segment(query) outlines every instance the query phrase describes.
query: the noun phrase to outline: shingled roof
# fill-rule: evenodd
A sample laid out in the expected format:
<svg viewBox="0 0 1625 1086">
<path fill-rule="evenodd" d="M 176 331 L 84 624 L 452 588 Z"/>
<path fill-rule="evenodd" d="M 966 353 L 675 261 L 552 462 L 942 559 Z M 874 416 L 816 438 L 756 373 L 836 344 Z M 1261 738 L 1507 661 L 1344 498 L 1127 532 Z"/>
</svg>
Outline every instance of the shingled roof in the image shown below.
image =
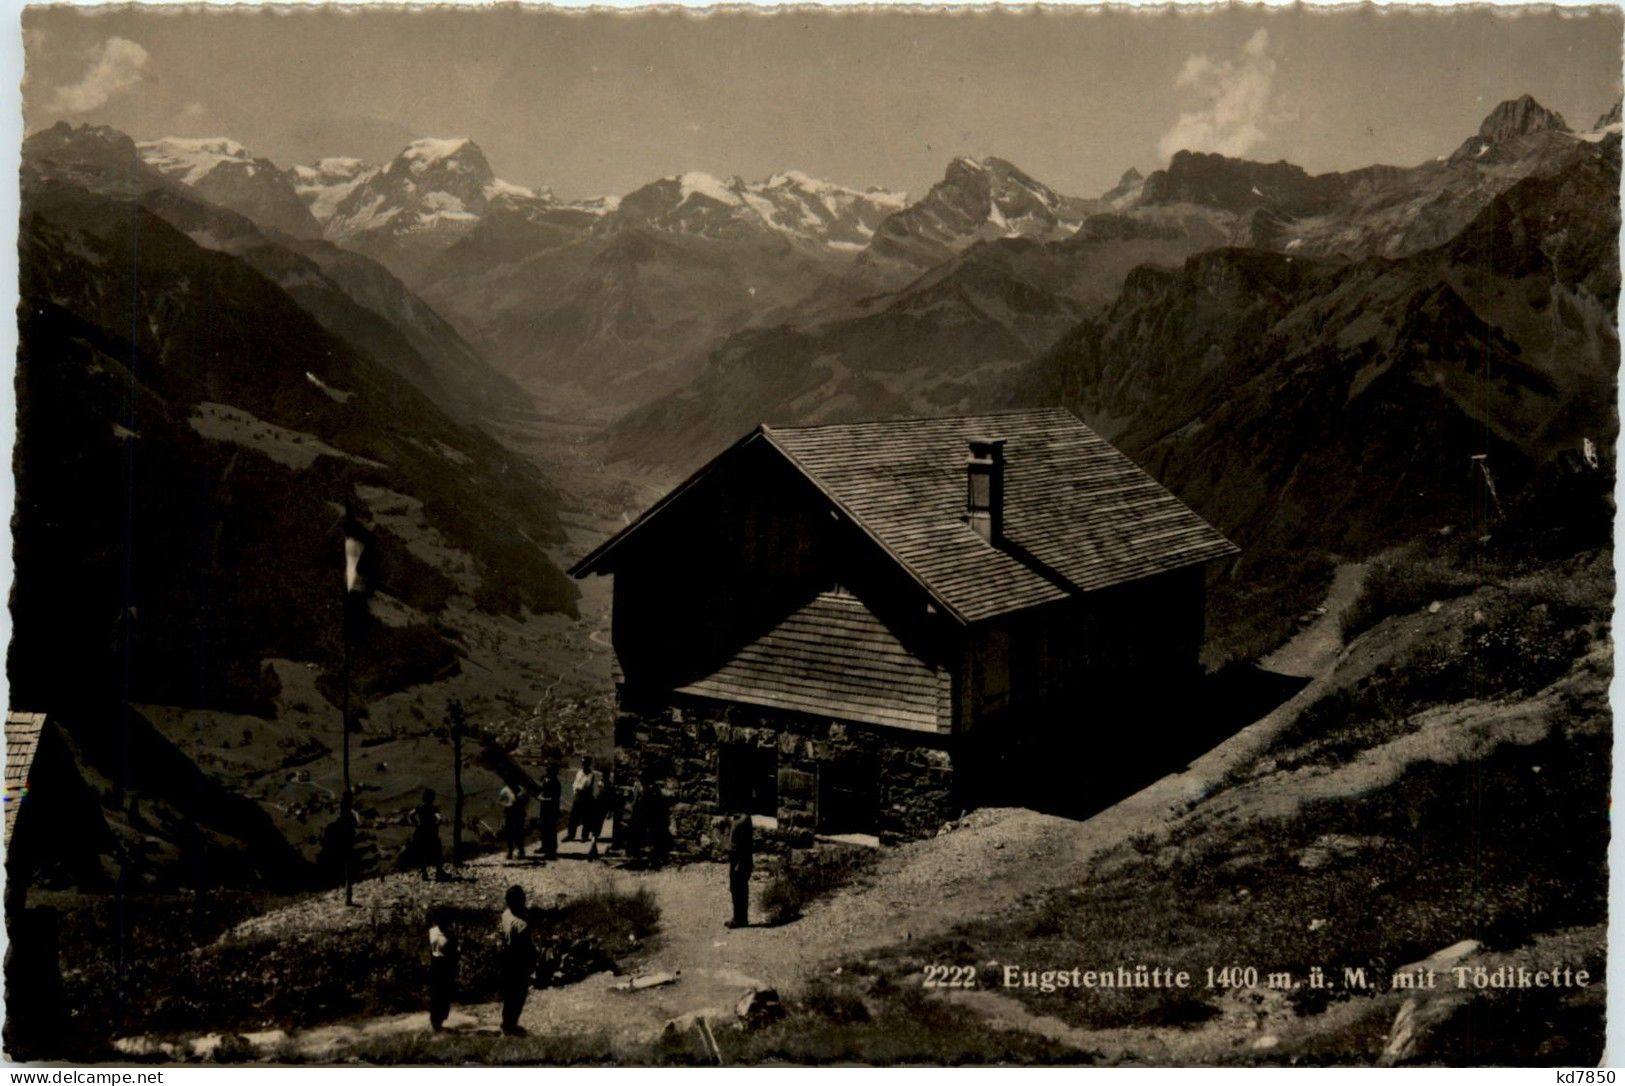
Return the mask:
<svg viewBox="0 0 1625 1086">
<path fill-rule="evenodd" d="M 824 592 L 795 610 L 764 635 L 745 646 L 715 671 L 679 688 L 677 692 L 774 707 L 816 711 L 836 717 L 917 730 L 937 731 L 947 715 L 950 697 L 948 672 L 934 669 L 913 656 L 875 615 L 854 597 Z"/>
<path fill-rule="evenodd" d="M 969 623 L 1239 553 L 1238 548 L 1071 413 L 1061 408 L 998 414 L 794 427 L 761 427 L 711 464 L 755 440 L 767 441 L 952 614 Z M 964 519 L 967 443 L 972 439 L 1004 439 L 1004 522 L 1001 542 L 985 542 Z M 706 475 L 709 465 L 570 570 L 576 577 L 602 570 L 606 555 Z"/>
</svg>

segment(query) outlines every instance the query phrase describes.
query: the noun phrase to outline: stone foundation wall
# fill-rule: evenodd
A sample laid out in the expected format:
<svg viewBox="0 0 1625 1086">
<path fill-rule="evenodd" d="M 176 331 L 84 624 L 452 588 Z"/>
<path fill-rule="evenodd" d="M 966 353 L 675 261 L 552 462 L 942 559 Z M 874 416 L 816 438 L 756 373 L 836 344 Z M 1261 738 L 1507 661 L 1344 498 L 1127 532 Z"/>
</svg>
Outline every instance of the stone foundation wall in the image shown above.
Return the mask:
<svg viewBox="0 0 1625 1086">
<path fill-rule="evenodd" d="M 816 832 L 819 763 L 854 755 L 866 758 L 878 769 L 876 831 L 883 844 L 934 835 L 942 824 L 959 816 L 962 808 L 948 737 L 825 719 L 799 713 L 689 698 L 663 705 L 633 707 L 623 696 L 616 726 L 615 778 L 624 783 L 647 771 L 664 783 L 671 802 L 675 852 L 684 855 L 722 856 L 718 824 L 724 813 L 719 801 L 719 748 L 733 743 L 777 748 L 778 830 L 757 830 L 757 849 L 774 851 L 811 845 Z"/>
</svg>

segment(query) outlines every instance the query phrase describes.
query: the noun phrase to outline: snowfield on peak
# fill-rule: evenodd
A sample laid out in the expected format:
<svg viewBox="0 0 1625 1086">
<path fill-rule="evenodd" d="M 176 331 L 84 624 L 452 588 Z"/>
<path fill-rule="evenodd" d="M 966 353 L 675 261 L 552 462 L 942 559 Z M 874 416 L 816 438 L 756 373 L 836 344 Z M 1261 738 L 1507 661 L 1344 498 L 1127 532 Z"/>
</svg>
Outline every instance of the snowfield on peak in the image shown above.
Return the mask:
<svg viewBox="0 0 1625 1086">
<path fill-rule="evenodd" d="M 908 205 L 908 194 L 874 187 L 862 191 L 813 177 L 795 169 L 776 173 L 766 180 L 752 187 L 759 190 L 772 189 L 795 188 L 824 197 L 861 199 L 880 207 L 900 209 Z"/>
<path fill-rule="evenodd" d="M 689 171 L 675 178 L 679 184 L 681 193 L 681 201 L 685 202 L 696 194 L 728 206 L 738 206 L 742 202 L 740 196 L 721 180 L 707 173 L 696 171 Z"/>
<path fill-rule="evenodd" d="M 464 148 L 470 145 L 472 141 L 466 138 L 422 138 L 412 142 L 397 156 L 411 164 L 412 172 L 417 173 L 440 161 L 454 156 Z"/>
<path fill-rule="evenodd" d="M 360 175 L 375 172 L 377 167 L 361 159 L 348 157 L 329 157 L 318 160 L 314 165 L 294 165 L 293 170 L 296 177 L 302 182 L 314 183 L 318 182 L 333 183 L 358 179 Z"/>
<path fill-rule="evenodd" d="M 298 165 L 293 168 L 295 193 L 306 203 L 315 219 L 324 225 L 333 218 L 339 204 L 359 186 L 378 173 L 378 167 L 356 158 L 332 157 L 319 160 L 314 166 Z"/>
<path fill-rule="evenodd" d="M 595 215 L 602 216 L 610 214 L 618 210 L 621 203 L 621 197 L 612 195 L 579 199 L 565 202 L 560 206 L 576 210 L 588 212 Z"/>
<path fill-rule="evenodd" d="M 801 171 L 781 170 L 762 181 L 747 182 L 736 175 L 725 180 L 703 171 L 691 171 L 668 176 L 634 191 L 618 206 L 622 220 L 674 232 L 707 236 L 748 236 L 751 231 L 770 231 L 800 245 L 847 253 L 865 244 L 885 217 L 906 205 L 906 196 L 882 190 L 859 191 L 813 177 Z"/>
<path fill-rule="evenodd" d="M 498 178 L 485 188 L 485 194 L 488 199 L 495 199 L 499 197 L 505 197 L 527 199 L 537 199 L 537 193 L 532 189 L 513 183 Z"/>
<path fill-rule="evenodd" d="M 176 178 L 188 185 L 195 185 L 220 163 L 228 161 L 252 163 L 252 157 L 242 145 L 227 137 L 182 138 L 178 137 L 165 137 L 157 140 L 137 142 L 136 147 L 143 161 L 168 176 Z"/>
</svg>

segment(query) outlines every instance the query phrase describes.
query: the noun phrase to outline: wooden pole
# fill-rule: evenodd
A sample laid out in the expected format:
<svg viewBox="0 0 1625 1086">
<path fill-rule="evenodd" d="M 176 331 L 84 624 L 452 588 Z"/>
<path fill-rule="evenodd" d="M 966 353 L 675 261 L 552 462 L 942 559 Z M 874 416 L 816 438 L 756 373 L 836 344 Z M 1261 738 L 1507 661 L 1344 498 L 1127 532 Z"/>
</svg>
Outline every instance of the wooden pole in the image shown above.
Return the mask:
<svg viewBox="0 0 1625 1086">
<path fill-rule="evenodd" d="M 454 797 L 453 826 L 453 847 L 452 852 L 454 865 L 461 865 L 463 859 L 462 840 L 464 813 L 464 791 L 462 779 L 462 760 L 461 751 L 464 726 L 464 712 L 460 701 L 453 699 L 448 705 L 448 715 L 451 725 L 451 739 L 453 755 Z"/>
<path fill-rule="evenodd" d="M 340 817 L 353 819 L 353 797 L 350 762 L 351 663 L 351 594 L 347 587 L 343 601 L 341 667 L 341 710 L 343 795 L 351 797 L 351 812 L 341 810 Z M 354 825 L 344 827 L 343 839 L 345 843 L 343 862 L 346 906 L 353 906 L 353 883 Z"/>
</svg>

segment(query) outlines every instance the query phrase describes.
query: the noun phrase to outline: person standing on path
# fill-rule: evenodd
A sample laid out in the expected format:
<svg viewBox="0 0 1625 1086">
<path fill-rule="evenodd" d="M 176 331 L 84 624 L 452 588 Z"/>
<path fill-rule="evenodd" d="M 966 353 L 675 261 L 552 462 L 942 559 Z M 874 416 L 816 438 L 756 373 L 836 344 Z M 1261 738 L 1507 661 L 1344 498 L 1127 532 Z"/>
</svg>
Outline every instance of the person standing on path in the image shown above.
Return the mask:
<svg viewBox="0 0 1625 1086">
<path fill-rule="evenodd" d="M 428 880 L 428 867 L 433 866 L 437 880 L 445 879 L 444 860 L 439 830 L 442 819 L 436 803 L 436 792 L 432 789 L 424 789 L 420 805 L 411 812 L 410 821 L 414 829 L 412 840 L 421 879 Z"/>
<path fill-rule="evenodd" d="M 749 884 L 754 864 L 754 838 L 752 822 L 749 813 L 740 813 L 735 815 L 728 832 L 728 850 L 729 884 L 732 901 L 732 918 L 725 923 L 728 928 L 748 927 Z"/>
<path fill-rule="evenodd" d="M 589 819 L 589 811 L 592 801 L 590 790 L 593 774 L 593 760 L 591 756 L 584 756 L 572 783 L 572 801 L 569 814 L 569 819 L 565 841 L 575 841 L 578 827 L 585 827 Z M 583 841 L 585 837 L 583 829 Z"/>
<path fill-rule="evenodd" d="M 540 824 L 540 845 L 544 861 L 557 858 L 558 833 L 557 826 L 560 817 L 561 793 L 559 778 L 560 767 L 555 764 L 548 764 L 540 784 L 539 809 L 538 819 Z"/>
<path fill-rule="evenodd" d="M 354 809 L 353 794 L 349 789 L 341 793 L 338 816 L 324 829 L 318 859 L 319 866 L 328 873 L 335 885 L 344 885 L 346 874 L 354 875 L 358 870 L 356 851 L 361 820 Z"/>
<path fill-rule="evenodd" d="M 523 1035 L 525 1031 L 518 1024 L 532 982 L 536 957 L 525 893 L 522 887 L 513 884 L 505 893 L 505 907 L 499 922 L 500 949 L 499 958 L 499 980 L 502 1005 L 501 1032 L 506 1035 Z"/>
<path fill-rule="evenodd" d="M 589 798 L 587 814 L 587 834 L 585 838 L 592 840 L 587 859 L 596 860 L 599 856 L 598 842 L 602 836 L 604 823 L 611 804 L 613 789 L 607 774 L 600 770 L 594 770 L 588 786 Z"/>
<path fill-rule="evenodd" d="M 523 788 L 517 788 L 504 784 L 498 794 L 498 799 L 503 809 L 503 822 L 505 841 L 507 850 L 506 858 L 510 860 L 514 858 L 524 859 L 525 814 L 528 804 L 528 798 Z"/>
<path fill-rule="evenodd" d="M 647 864 L 650 869 L 657 869 L 663 865 L 669 855 L 672 844 L 672 836 L 670 828 L 670 808 L 663 781 L 656 777 L 647 787 L 645 793 L 645 811 L 642 823 L 642 830 L 647 851 Z"/>
<path fill-rule="evenodd" d="M 641 861 L 646 844 L 646 822 L 648 807 L 645 784 L 641 775 L 634 775 L 626 799 L 627 815 L 617 828 L 616 837 L 626 855 L 634 861 Z M 621 825 L 625 827 L 624 840 L 620 829 Z"/>
<path fill-rule="evenodd" d="M 431 1028 L 438 1033 L 448 1018 L 456 981 L 459 962 L 459 946 L 450 926 L 450 912 L 443 906 L 434 906 L 429 911 L 429 1011 Z"/>
</svg>

